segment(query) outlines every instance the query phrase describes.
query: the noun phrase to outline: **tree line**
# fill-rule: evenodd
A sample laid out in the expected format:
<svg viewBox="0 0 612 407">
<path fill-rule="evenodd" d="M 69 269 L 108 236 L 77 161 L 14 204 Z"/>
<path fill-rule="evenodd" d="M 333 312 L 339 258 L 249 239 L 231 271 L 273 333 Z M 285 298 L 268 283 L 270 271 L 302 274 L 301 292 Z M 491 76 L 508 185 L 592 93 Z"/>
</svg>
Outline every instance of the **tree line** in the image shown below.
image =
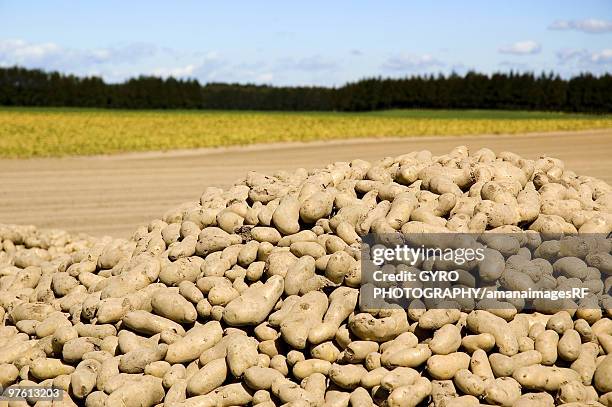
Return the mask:
<svg viewBox="0 0 612 407">
<path fill-rule="evenodd" d="M 280 87 L 265 85 L 210 83 L 202 85 L 196 79 L 180 79 L 145 76 L 129 79 L 122 83 L 107 83 L 99 77 L 82 77 L 19 67 L 0 68 L 0 105 L 9 106 L 66 107 L 82 107 L 136 109 L 213 109 L 236 110 L 321 111 L 364 111 L 397 108 L 541 110 L 601 113 L 612 112 L 612 74 L 595 75 L 584 73 L 566 80 L 550 72 L 541 74 L 509 72 L 489 75 L 473 72 L 464 74 L 413 76 L 395 79 L 382 77 L 365 79 L 338 87 Z"/>
</svg>

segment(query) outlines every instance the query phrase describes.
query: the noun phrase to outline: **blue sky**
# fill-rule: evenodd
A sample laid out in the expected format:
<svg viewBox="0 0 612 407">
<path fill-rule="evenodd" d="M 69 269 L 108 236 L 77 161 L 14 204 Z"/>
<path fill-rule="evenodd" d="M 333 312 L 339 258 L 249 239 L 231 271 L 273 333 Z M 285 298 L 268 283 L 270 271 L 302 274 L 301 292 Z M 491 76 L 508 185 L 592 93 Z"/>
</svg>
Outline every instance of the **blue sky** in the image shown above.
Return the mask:
<svg viewBox="0 0 612 407">
<path fill-rule="evenodd" d="M 55 70 L 81 75 L 95 74 L 113 82 L 144 74 L 167 76 L 194 77 L 201 81 L 268 83 L 278 85 L 337 85 L 371 76 L 404 76 L 414 74 L 475 70 L 488 73 L 496 71 L 555 71 L 567 77 L 585 71 L 596 73 L 612 72 L 612 0 L 452 1 L 310 1 L 306 2 L 254 1 L 213 2 L 205 1 L 16 1 L 0 0 L 0 66 L 17 65 Z"/>
</svg>

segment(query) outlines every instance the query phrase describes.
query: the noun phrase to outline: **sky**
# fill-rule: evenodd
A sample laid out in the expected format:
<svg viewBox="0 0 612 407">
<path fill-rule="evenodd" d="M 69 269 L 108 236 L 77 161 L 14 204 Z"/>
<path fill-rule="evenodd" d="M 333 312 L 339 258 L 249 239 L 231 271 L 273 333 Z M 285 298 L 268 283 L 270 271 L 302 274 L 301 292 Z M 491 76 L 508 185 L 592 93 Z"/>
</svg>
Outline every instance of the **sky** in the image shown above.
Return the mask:
<svg viewBox="0 0 612 407">
<path fill-rule="evenodd" d="M 553 72 L 569 77 L 584 72 L 600 74 L 612 71 L 612 0 L 521 0 L 492 2 L 483 0 L 393 1 L 278 1 L 130 1 L 0 0 L 0 66 L 23 66 L 80 75 L 97 75 L 112 83 L 141 75 L 171 76 L 197 79 L 202 82 L 230 82 L 281 85 L 314 85 L 335 86 L 372 76 L 399 77 L 418 74 L 477 71 L 486 73 L 514 71 Z"/>
</svg>

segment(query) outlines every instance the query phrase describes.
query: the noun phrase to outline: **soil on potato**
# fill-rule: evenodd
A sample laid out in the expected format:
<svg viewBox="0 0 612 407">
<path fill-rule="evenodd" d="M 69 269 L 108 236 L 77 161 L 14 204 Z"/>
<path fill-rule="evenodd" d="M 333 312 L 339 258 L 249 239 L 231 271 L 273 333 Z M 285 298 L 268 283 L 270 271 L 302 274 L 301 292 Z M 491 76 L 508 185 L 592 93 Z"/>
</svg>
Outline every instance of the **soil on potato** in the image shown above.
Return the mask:
<svg viewBox="0 0 612 407">
<path fill-rule="evenodd" d="M 496 152 L 511 151 L 531 160 L 543 154 L 563 159 L 567 167 L 579 174 L 599 177 L 612 185 L 612 129 L 609 130 L 535 135 L 507 135 L 360 140 L 262 146 L 199 151 L 130 154 L 107 157 L 15 160 L 0 160 L 0 223 L 33 224 L 40 228 L 57 228 L 99 236 L 107 234 L 117 237 L 127 237 L 140 225 L 160 216 L 168 209 L 188 200 L 198 200 L 201 193 L 208 186 L 226 187 L 249 171 L 272 172 L 283 169 L 292 170 L 298 167 L 313 168 L 321 167 L 331 162 L 360 158 L 371 160 L 426 148 L 436 154 L 446 153 L 458 145 L 465 145 L 472 149 L 487 147 Z"/>
</svg>

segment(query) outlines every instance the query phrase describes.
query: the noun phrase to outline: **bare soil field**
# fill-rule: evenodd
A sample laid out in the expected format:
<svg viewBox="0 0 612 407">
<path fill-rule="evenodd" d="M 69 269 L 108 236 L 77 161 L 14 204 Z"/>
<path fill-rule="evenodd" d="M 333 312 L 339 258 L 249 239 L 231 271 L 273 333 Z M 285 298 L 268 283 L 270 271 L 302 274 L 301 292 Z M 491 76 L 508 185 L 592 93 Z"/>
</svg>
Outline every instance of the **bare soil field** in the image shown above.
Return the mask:
<svg viewBox="0 0 612 407">
<path fill-rule="evenodd" d="M 427 137 L 392 139 L 367 139 L 326 142 L 276 144 L 201 150 L 174 151 L 165 153 L 137 153 L 112 156 L 16 160 L 0 159 L 0 223 L 32 224 L 46 228 L 58 228 L 100 236 L 106 234 L 118 237 L 126 237 L 139 225 L 161 215 L 169 208 L 184 201 L 197 200 L 207 186 L 227 186 L 250 170 L 268 173 L 281 169 L 314 168 L 323 166 L 330 162 L 360 158 L 371 160 L 426 148 L 436 154 L 444 153 L 458 145 L 466 145 L 471 149 L 487 147 L 495 151 L 512 151 L 529 158 L 535 158 L 543 154 L 560 158 L 576 173 L 598 177 L 612 184 L 612 129 L 594 131 L 517 135 L 493 135 L 450 137 Z"/>
</svg>

